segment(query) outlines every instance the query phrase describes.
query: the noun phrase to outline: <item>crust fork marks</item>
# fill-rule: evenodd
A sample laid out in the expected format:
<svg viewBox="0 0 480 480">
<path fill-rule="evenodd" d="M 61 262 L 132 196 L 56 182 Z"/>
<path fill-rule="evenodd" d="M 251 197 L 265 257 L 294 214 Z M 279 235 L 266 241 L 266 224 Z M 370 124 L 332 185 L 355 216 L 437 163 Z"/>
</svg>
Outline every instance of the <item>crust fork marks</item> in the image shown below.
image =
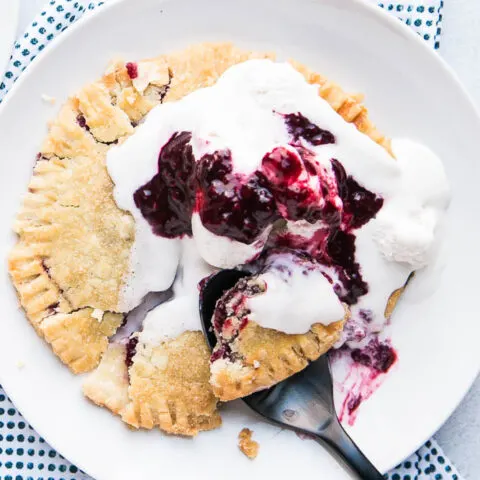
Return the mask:
<svg viewBox="0 0 480 480">
<path fill-rule="evenodd" d="M 201 332 L 186 332 L 174 339 L 155 347 L 139 343 L 133 364 L 129 371 L 130 377 L 129 395 L 132 400 L 123 417 L 124 421 L 135 427 L 152 428 L 156 426 L 169 433 L 192 436 L 203 430 L 211 430 L 221 425 L 221 419 L 216 409 L 217 401 L 208 382 L 209 374 L 209 352 Z"/>
<path fill-rule="evenodd" d="M 87 307 L 97 308 L 106 311 L 115 311 L 124 273 L 128 267 L 130 245 L 133 240 L 133 219 L 118 209 L 113 198 L 111 180 L 97 155 L 92 157 L 58 158 L 37 161 L 27 195 L 14 228 L 21 240 L 11 255 L 15 268 L 21 268 L 19 264 L 25 256 L 40 260 L 50 279 L 68 302 L 72 310 Z M 20 244 L 24 255 L 16 255 Z M 29 308 L 24 299 L 23 306 L 28 312 Z"/>
<path fill-rule="evenodd" d="M 136 76 L 120 61 L 111 64 L 102 78 L 84 88 L 66 102 L 50 125 L 26 196 L 15 226 L 19 239 L 9 258 L 9 269 L 22 306 L 35 329 L 50 343 L 55 353 L 76 373 L 92 370 L 104 355 L 99 367 L 89 378 L 85 386 L 85 394 L 97 403 L 106 406 L 137 428 L 159 427 L 165 431 L 187 435 L 217 427 L 220 423 L 215 400 L 209 385 L 208 352 L 199 331 L 155 347 L 140 347 L 130 370 L 130 385 L 124 359 L 124 347 L 112 345 L 107 349 L 108 337 L 113 334 L 121 321 L 120 315 L 106 313 L 100 321 L 93 316 L 92 309 L 116 312 L 134 233 L 133 219 L 127 214 L 119 210 L 113 199 L 113 186 L 105 166 L 105 156 L 112 144 L 120 143 L 135 131 L 136 126 L 151 109 L 163 101 L 174 101 L 197 89 L 211 85 L 232 65 L 254 58 L 274 58 L 272 54 L 255 53 L 238 49 L 229 43 L 197 45 L 183 51 L 136 63 Z M 262 363 L 269 350 L 259 347 L 257 353 L 247 352 L 246 378 L 252 378 L 248 391 L 275 380 L 275 369 L 282 375 L 302 367 L 307 358 L 321 355 L 337 332 L 308 334 L 309 340 L 287 345 L 280 359 Z M 301 65 L 293 63 L 311 84 L 319 84 L 319 94 L 347 121 L 356 125 L 358 129 L 389 150 L 389 143 L 370 122 L 359 97 L 347 94 L 336 85 Z M 227 377 L 225 398 L 240 396 L 236 372 Z"/>
<path fill-rule="evenodd" d="M 305 78 L 308 83 L 318 85 L 319 87 L 319 94 L 346 122 L 354 124 L 358 130 L 368 136 L 374 141 L 383 147 L 393 156 L 391 149 L 391 141 L 380 132 L 369 118 L 367 108 L 362 104 L 363 99 L 362 95 L 346 93 L 340 86 L 317 73 L 313 72 L 303 65 L 293 60 L 290 60 L 291 65 L 300 72 Z"/>
<path fill-rule="evenodd" d="M 44 338 L 51 346 L 55 354 L 75 373 L 81 373 L 94 369 L 107 347 L 108 339 L 122 322 L 123 316 L 119 314 L 105 313 L 100 321 L 92 316 L 93 310 L 89 308 L 73 311 L 70 303 L 66 300 L 58 286 L 53 282 L 43 261 L 33 255 L 31 250 L 21 243 L 13 250 L 9 260 L 10 273 L 16 286 L 20 301 L 37 333 Z"/>
<path fill-rule="evenodd" d="M 123 321 L 123 315 L 105 312 L 101 321 L 93 316 L 93 309 L 87 308 L 81 310 L 68 313 L 57 313 L 47 317 L 43 320 L 40 329 L 46 340 L 51 346 L 56 355 L 76 373 L 81 373 L 89 371 L 97 365 L 103 353 L 108 347 L 108 337 L 112 336 Z"/>
<path fill-rule="evenodd" d="M 208 382 L 209 374 L 209 352 L 201 332 L 186 332 L 175 339 L 167 341 L 157 346 L 138 344 L 132 365 L 128 371 L 125 361 L 125 347 L 116 345 L 110 346 L 97 370 L 90 375 L 84 385 L 84 394 L 96 404 L 106 407 L 116 414 L 132 427 L 150 429 L 157 427 L 168 433 L 189 436 L 193 436 L 202 431 L 220 427 L 221 419 L 216 409 L 217 401 Z"/>
<path fill-rule="evenodd" d="M 113 198 L 113 186 L 105 166 L 105 156 L 110 144 L 121 141 L 133 132 L 135 123 L 161 101 L 161 95 L 155 93 L 160 86 L 147 83 L 142 92 L 136 91 L 123 62 L 111 66 L 102 79 L 85 87 L 75 96 L 68 100 L 52 123 L 37 160 L 32 178 L 14 227 L 19 239 L 9 258 L 9 270 L 22 306 L 35 329 L 51 345 L 54 352 L 77 374 L 95 368 L 107 347 L 108 339 L 120 325 L 122 316 L 106 313 L 100 321 L 91 316 L 92 308 L 107 312 L 116 312 L 123 280 L 128 268 L 130 250 L 134 235 L 134 225 L 131 216 L 119 210 Z"/>
<path fill-rule="evenodd" d="M 327 326 L 320 324 L 313 325 L 309 333 L 301 335 L 290 335 L 270 329 L 265 329 L 250 321 L 242 330 L 232 346 L 233 353 L 239 359 L 234 361 L 226 359 L 217 360 L 211 364 L 211 376 L 210 380 L 215 394 L 221 401 L 230 401 L 269 387 L 304 369 L 310 361 L 314 361 L 329 350 L 339 339 L 345 321 L 348 316 L 347 313 L 345 319 Z"/>
</svg>

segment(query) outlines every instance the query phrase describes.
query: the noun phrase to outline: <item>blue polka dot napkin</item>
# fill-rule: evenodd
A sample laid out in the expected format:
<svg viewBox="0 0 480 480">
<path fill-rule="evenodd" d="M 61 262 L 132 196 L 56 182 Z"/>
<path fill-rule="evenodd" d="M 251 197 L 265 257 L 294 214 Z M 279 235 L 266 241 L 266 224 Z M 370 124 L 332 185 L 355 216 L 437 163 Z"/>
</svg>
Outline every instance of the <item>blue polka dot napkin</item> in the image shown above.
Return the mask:
<svg viewBox="0 0 480 480">
<path fill-rule="evenodd" d="M 0 385 L 0 480 L 92 480 L 50 447 L 27 423 L 8 398 Z M 106 2 L 100 1 L 50 0 L 42 11 L 16 43 L 9 66 L 0 84 L 0 101 L 23 71 L 48 45 L 50 41 L 88 11 L 96 9 Z M 433 439 L 424 445 L 421 449 L 387 475 L 386 480 L 461 480 L 459 474 Z M 443 0 L 432 0 L 397 2 L 366 0 L 376 3 L 409 25 L 434 48 L 438 48 L 441 29 Z"/>
</svg>

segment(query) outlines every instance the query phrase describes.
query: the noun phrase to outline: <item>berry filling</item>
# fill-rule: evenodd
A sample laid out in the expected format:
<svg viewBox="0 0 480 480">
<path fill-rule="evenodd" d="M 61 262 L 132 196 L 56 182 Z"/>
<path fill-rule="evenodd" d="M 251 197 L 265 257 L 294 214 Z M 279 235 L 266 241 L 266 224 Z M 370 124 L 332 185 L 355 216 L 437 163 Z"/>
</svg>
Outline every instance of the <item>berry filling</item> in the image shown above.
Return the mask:
<svg viewBox="0 0 480 480">
<path fill-rule="evenodd" d="M 346 406 L 347 406 L 348 411 L 349 415 L 350 415 L 356 411 L 359 407 L 362 401 L 362 395 L 360 394 L 358 395 L 352 395 L 352 396 L 348 401 Z"/>
<path fill-rule="evenodd" d="M 280 235 L 273 241 L 278 245 L 305 250 L 311 254 L 320 264 L 333 268 L 338 279 L 334 287 L 337 294 L 342 301 L 349 305 L 357 304 L 359 298 L 368 293 L 368 285 L 361 276 L 361 268 L 355 257 L 355 235 L 354 231 L 367 223 L 374 218 L 383 205 L 383 199 L 375 194 L 367 190 L 355 181 L 351 176 L 347 175 L 341 163 L 337 159 L 332 159 L 332 166 L 336 181 L 336 192 L 341 199 L 342 209 L 333 210 L 335 206 L 331 191 L 335 189 L 331 186 L 324 196 L 330 200 L 331 209 L 336 214 L 326 218 L 330 220 L 327 226 L 323 226 L 309 239 L 290 233 Z M 324 180 L 321 186 L 328 185 Z M 336 217 L 340 214 L 341 218 Z"/>
<path fill-rule="evenodd" d="M 322 220 L 329 225 L 339 225 L 341 217 L 341 203 L 338 195 L 335 175 L 316 162 L 314 153 L 298 143 L 302 139 L 316 146 L 334 142 L 336 138 L 331 133 L 313 124 L 299 113 L 284 116 L 286 127 L 292 137 L 291 145 L 287 147 L 277 147 L 263 157 L 260 168 L 249 175 L 235 173 L 232 153 L 228 149 L 206 154 L 196 162 L 191 147 L 192 134 L 188 132 L 176 132 L 161 149 L 158 161 L 158 173 L 146 184 L 138 189 L 134 195 L 135 203 L 156 234 L 170 238 L 191 234 L 191 216 L 194 210 L 198 211 L 204 226 L 214 234 L 248 244 L 252 243 L 279 218 L 295 221 L 302 220 L 312 223 Z"/>
<path fill-rule="evenodd" d="M 154 234 L 170 238 L 185 235 L 191 235 L 191 216 L 195 199 L 195 161 L 190 143 L 191 137 L 190 132 L 175 132 L 161 150 L 158 160 L 158 172 L 149 182 L 138 189 L 134 194 L 134 201 L 144 217 L 152 227 Z"/>
<path fill-rule="evenodd" d="M 321 128 L 313 123 L 299 112 L 285 115 L 285 121 L 288 131 L 296 142 L 302 139 L 315 146 L 335 143 L 335 136 L 330 132 Z"/>
<path fill-rule="evenodd" d="M 375 194 L 367 190 L 355 181 L 351 176 L 347 175 L 341 163 L 337 159 L 332 159 L 332 165 L 337 182 L 338 193 L 343 203 L 343 216 L 342 221 L 344 230 L 350 230 L 360 228 L 374 218 L 383 205 L 383 199 Z"/>
<path fill-rule="evenodd" d="M 318 165 L 314 160 L 310 159 L 306 149 L 301 149 L 301 152 L 294 148 L 277 147 L 265 155 L 262 161 L 262 172 L 269 181 L 269 187 L 276 201 L 277 207 L 282 217 L 292 221 L 304 220 L 313 224 L 322 219 L 325 223 L 338 223 L 340 219 L 340 204 L 334 200 L 338 197 L 334 179 L 323 166 Z"/>
<path fill-rule="evenodd" d="M 90 131 L 90 129 L 88 125 L 87 124 L 86 119 L 83 114 L 78 114 L 76 118 L 77 123 L 80 127 L 86 129 L 84 130 Z"/>
<path fill-rule="evenodd" d="M 247 266 L 252 276 L 240 279 L 234 287 L 224 293 L 217 302 L 212 321 L 213 328 L 218 342 L 211 358 L 212 362 L 219 359 L 226 359 L 233 361 L 240 359 L 236 342 L 241 332 L 250 321 L 256 321 L 263 327 L 284 331 L 276 323 L 267 327 L 262 323 L 266 321 L 265 316 L 259 316 L 258 306 L 252 307 L 254 297 L 270 295 L 279 287 L 275 285 L 277 279 L 282 285 L 288 285 L 288 292 L 281 291 L 283 295 L 293 299 L 301 287 L 294 279 L 303 279 L 316 273 L 325 281 L 322 268 L 314 259 L 304 252 L 293 250 L 274 248 L 265 250 L 258 258 Z M 289 322 L 295 322 L 294 313 L 290 312 L 286 314 Z M 309 330 L 312 324 L 321 320 L 318 316 L 313 321 L 308 323 L 305 331 Z M 308 310 L 303 310 L 302 316 L 309 315 Z M 278 321 L 277 313 L 272 313 L 273 317 Z M 293 307 L 295 313 L 298 307 Z M 263 322 L 258 322 L 259 318 Z"/>
<path fill-rule="evenodd" d="M 138 77 L 138 66 L 137 64 L 132 62 L 128 62 L 125 66 L 127 70 L 128 76 L 129 74 L 130 79 L 134 80 L 135 79 Z"/>
<path fill-rule="evenodd" d="M 235 172 L 233 155 L 229 149 L 219 150 L 204 155 L 196 161 L 192 146 L 192 132 L 175 132 L 160 151 L 158 159 L 158 173 L 134 193 L 134 201 L 156 235 L 171 238 L 192 235 L 191 220 L 193 212 L 198 213 L 204 227 L 214 234 L 247 244 L 252 244 L 278 220 L 283 218 L 289 222 L 302 221 L 319 227 L 310 238 L 290 233 L 274 233 L 270 238 L 269 247 L 282 246 L 308 252 L 323 266 L 326 274 L 330 276 L 336 293 L 342 302 L 353 305 L 370 290 L 364 279 L 355 254 L 356 230 L 374 218 L 383 205 L 383 198 L 367 190 L 347 173 L 338 159 L 332 159 L 330 165 L 319 164 L 312 148 L 335 143 L 334 134 L 314 124 L 300 113 L 283 115 L 286 129 L 291 138 L 289 145 L 274 148 L 263 156 L 259 168 L 250 174 Z"/>
<path fill-rule="evenodd" d="M 133 336 L 131 337 L 130 337 L 126 345 L 126 353 L 125 362 L 128 370 L 133 364 L 133 358 L 135 355 L 138 342 L 138 338 L 137 336 Z"/>
<path fill-rule="evenodd" d="M 353 349 L 351 352 L 351 358 L 358 363 L 372 368 L 381 373 L 386 373 L 395 362 L 397 358 L 397 356 L 393 348 L 387 343 L 379 341 L 377 338 L 373 338 L 367 346 L 362 349 Z"/>
<path fill-rule="evenodd" d="M 360 349 L 352 349 L 347 346 L 329 352 L 334 376 L 339 386 L 339 393 L 342 399 L 340 404 L 339 415 L 340 421 L 347 423 L 351 426 L 354 424 L 359 408 L 381 385 L 385 376 L 397 359 L 397 354 L 388 340 L 381 340 L 374 334 L 368 344 Z"/>
<path fill-rule="evenodd" d="M 248 176 L 234 173 L 231 153 L 228 149 L 205 155 L 200 160 L 197 167 L 198 192 L 197 197 L 197 208 L 204 226 L 214 234 L 249 244 L 255 241 L 257 237 L 279 217 L 274 197 L 270 189 L 269 183 L 263 172 L 256 171 Z"/>
<path fill-rule="evenodd" d="M 212 321 L 213 326 L 217 339 L 217 345 L 212 353 L 211 360 L 213 362 L 220 359 L 227 359 L 233 362 L 237 359 L 238 355 L 233 347 L 234 343 L 241 331 L 248 324 L 248 316 L 251 312 L 246 306 L 247 299 L 260 294 L 265 290 L 266 286 L 255 278 L 242 278 L 233 288 L 225 292 L 217 302 L 215 312 Z"/>
</svg>

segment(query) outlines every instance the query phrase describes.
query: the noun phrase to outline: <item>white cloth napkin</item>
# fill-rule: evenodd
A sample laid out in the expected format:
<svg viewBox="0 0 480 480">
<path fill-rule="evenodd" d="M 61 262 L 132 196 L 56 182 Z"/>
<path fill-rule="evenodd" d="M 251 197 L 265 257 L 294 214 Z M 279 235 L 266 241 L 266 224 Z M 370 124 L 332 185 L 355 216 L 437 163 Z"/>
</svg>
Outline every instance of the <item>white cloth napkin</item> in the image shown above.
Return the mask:
<svg viewBox="0 0 480 480">
<path fill-rule="evenodd" d="M 8 398 L 0 385 L 0 480 L 87 480 L 92 479 L 80 471 L 49 446 L 27 423 Z M 105 1 L 67 0 L 50 0 L 16 43 L 10 63 L 0 86 L 0 101 L 23 71 L 47 46 L 52 40 L 87 12 L 101 6 Z M 461 480 L 459 474 L 434 440 L 430 440 L 417 452 L 387 475 L 385 479 L 394 480 Z M 377 0 L 365 0 L 379 5 L 409 25 L 434 48 L 438 48 L 441 31 L 443 0 L 431 0 L 399 2 L 377 2 Z"/>
</svg>

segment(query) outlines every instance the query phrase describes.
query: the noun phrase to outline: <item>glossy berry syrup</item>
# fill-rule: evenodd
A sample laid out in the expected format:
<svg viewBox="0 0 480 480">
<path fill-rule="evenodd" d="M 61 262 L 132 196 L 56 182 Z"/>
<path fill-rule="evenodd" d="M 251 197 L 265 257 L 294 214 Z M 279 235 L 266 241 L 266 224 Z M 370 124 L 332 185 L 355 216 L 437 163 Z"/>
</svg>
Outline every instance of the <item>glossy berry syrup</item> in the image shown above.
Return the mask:
<svg viewBox="0 0 480 480">
<path fill-rule="evenodd" d="M 355 231 L 376 216 L 383 205 L 383 199 L 362 186 L 346 173 L 340 161 L 333 158 L 329 169 L 318 163 L 311 147 L 335 143 L 334 134 L 314 124 L 300 113 L 284 115 L 286 129 L 291 136 L 290 145 L 277 147 L 264 155 L 259 169 L 248 175 L 235 172 L 232 152 L 227 149 L 204 155 L 196 162 L 191 148 L 191 132 L 176 132 L 161 149 L 158 161 L 158 173 L 134 194 L 135 203 L 151 226 L 155 234 L 170 238 L 191 234 L 191 216 L 194 210 L 198 212 L 204 227 L 214 234 L 248 244 L 252 243 L 276 221 L 281 218 L 291 221 L 303 220 L 312 224 L 322 223 L 312 240 L 288 235 L 276 239 L 277 245 L 303 249 L 313 255 L 317 261 L 336 270 L 338 279 L 335 289 L 341 300 L 351 305 L 368 292 L 368 286 L 362 277 L 355 255 Z"/>
<path fill-rule="evenodd" d="M 383 205 L 383 199 L 358 184 L 352 177 L 347 175 L 341 163 L 337 159 L 332 159 L 332 165 L 337 181 L 339 195 L 343 203 L 343 214 L 341 226 L 330 231 L 326 248 L 326 256 L 336 268 L 341 283 L 343 288 L 337 291 L 341 300 L 350 305 L 357 303 L 359 298 L 368 293 L 368 285 L 362 278 L 360 265 L 355 260 L 355 238 L 354 229 L 359 228 L 375 217 Z"/>
<path fill-rule="evenodd" d="M 343 203 L 343 228 L 348 230 L 360 228 L 374 218 L 383 205 L 383 199 L 375 194 L 367 190 L 355 181 L 351 176 L 347 175 L 341 163 L 337 159 L 332 159 L 332 165 L 337 181 L 338 193 Z"/>
<path fill-rule="evenodd" d="M 329 177 L 324 167 L 318 165 L 312 161 L 304 148 L 300 152 L 294 148 L 277 147 L 263 157 L 261 170 L 269 182 L 269 187 L 276 202 L 277 207 L 283 218 L 294 221 L 303 220 L 313 224 L 322 219 L 326 223 L 339 223 L 340 217 L 339 208 L 335 205 L 334 200 L 337 195 L 335 182 L 329 181 Z"/>
<path fill-rule="evenodd" d="M 202 157 L 198 164 L 197 171 L 198 192 L 197 197 L 197 208 L 204 226 L 214 234 L 249 244 L 256 240 L 259 235 L 279 217 L 274 196 L 271 191 L 269 182 L 262 172 L 256 171 L 248 176 L 234 173 L 231 153 L 228 149 L 208 154 Z"/>
<path fill-rule="evenodd" d="M 358 184 L 352 177 L 347 175 L 341 163 L 337 159 L 332 159 L 332 167 L 336 180 L 336 191 L 343 204 L 340 210 L 335 207 L 332 200 L 327 205 L 331 210 L 331 216 L 326 215 L 324 210 L 322 217 L 326 225 L 322 227 L 309 239 L 289 234 L 284 235 L 274 240 L 278 245 L 305 250 L 311 254 L 321 264 L 334 268 L 338 277 L 338 282 L 333 287 L 341 300 L 349 305 L 357 304 L 359 298 L 368 293 L 368 285 L 361 276 L 361 268 L 356 260 L 355 251 L 355 229 L 359 228 L 375 217 L 383 205 L 383 199 Z M 332 198 L 328 191 L 324 191 L 326 199 Z M 325 189 L 327 182 L 323 180 L 321 188 Z M 341 215 L 339 222 L 337 215 Z"/>
<path fill-rule="evenodd" d="M 314 124 L 308 119 L 300 113 L 292 113 L 284 116 L 287 129 L 290 134 L 293 138 L 294 142 L 297 142 L 302 139 L 315 146 L 335 143 L 335 137 L 330 131 L 325 130 Z"/>
<path fill-rule="evenodd" d="M 138 189 L 134 194 L 135 203 L 151 226 L 155 234 L 170 238 L 191 234 L 191 216 L 195 201 L 195 161 L 190 143 L 192 133 L 186 132 L 175 132 L 161 150 L 158 161 L 158 172 L 149 182 Z"/>
<path fill-rule="evenodd" d="M 393 348 L 387 342 L 380 342 L 376 337 L 365 347 L 362 349 L 353 349 L 351 352 L 351 356 L 354 361 L 365 366 L 370 367 L 379 372 L 386 373 L 395 362 L 397 357 L 397 356 Z"/>
</svg>

